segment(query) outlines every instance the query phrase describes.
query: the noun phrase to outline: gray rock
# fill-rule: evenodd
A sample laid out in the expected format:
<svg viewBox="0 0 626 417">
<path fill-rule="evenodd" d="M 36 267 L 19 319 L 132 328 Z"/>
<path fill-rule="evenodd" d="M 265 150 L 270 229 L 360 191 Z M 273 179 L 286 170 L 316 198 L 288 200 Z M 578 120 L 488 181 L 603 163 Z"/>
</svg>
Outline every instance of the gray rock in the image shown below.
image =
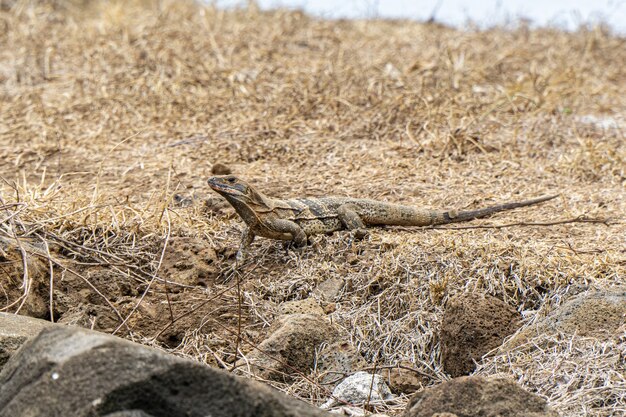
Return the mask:
<svg viewBox="0 0 626 417">
<path fill-rule="evenodd" d="M 284 315 L 293 314 L 311 314 L 315 315 L 324 316 L 325 315 L 324 311 L 320 305 L 312 298 L 308 298 L 300 300 L 287 301 L 281 304 L 279 310 L 280 314 Z"/>
<path fill-rule="evenodd" d="M 323 300 L 327 302 L 331 302 L 336 300 L 339 296 L 345 284 L 343 279 L 336 277 L 332 277 L 320 283 L 314 290 L 314 294 L 318 296 Z"/>
<path fill-rule="evenodd" d="M 325 412 L 282 394 L 262 384 L 235 377 L 223 371 L 211 368 L 111 336 L 80 329 L 55 327 L 44 330 L 24 345 L 9 361 L 0 374 L 0 417 L 53 416 L 163 417 L 228 416 L 325 416 Z"/>
<path fill-rule="evenodd" d="M 393 399 L 393 396 L 389 388 L 385 383 L 383 378 L 379 375 L 360 371 L 344 379 L 333 391 L 332 396 L 321 408 L 328 409 L 336 405 L 344 404 L 359 405 L 367 403 L 376 403 L 380 404 Z"/>
<path fill-rule="evenodd" d="M 18 348 L 30 338 L 35 336 L 45 327 L 54 325 L 52 323 L 42 320 L 29 317 L 6 313 L 0 313 L 0 370 Z"/>
</svg>

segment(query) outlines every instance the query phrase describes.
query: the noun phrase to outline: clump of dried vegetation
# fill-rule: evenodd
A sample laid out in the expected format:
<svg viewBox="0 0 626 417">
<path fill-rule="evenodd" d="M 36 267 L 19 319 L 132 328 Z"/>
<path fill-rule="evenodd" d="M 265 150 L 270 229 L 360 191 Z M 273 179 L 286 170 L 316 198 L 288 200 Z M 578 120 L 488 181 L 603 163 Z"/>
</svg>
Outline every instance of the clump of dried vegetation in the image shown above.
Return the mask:
<svg viewBox="0 0 626 417">
<path fill-rule="evenodd" d="M 440 365 L 437 332 L 445 299 L 465 291 L 494 294 L 530 317 L 545 304 L 554 304 L 573 287 L 611 287 L 623 283 L 625 273 L 626 153 L 623 122 L 606 126 L 580 122 L 584 115 L 623 121 L 626 110 L 626 41 L 601 27 L 582 28 L 575 32 L 520 27 L 462 31 L 438 25 L 403 21 L 336 21 L 315 19 L 297 11 L 260 12 L 254 6 L 227 11 L 183 1 L 2 1 L 0 9 L 0 238 L 2 310 L 56 319 L 63 314 L 54 308 L 77 294 L 72 284 L 94 295 L 81 302 L 98 304 L 113 314 L 113 329 L 144 343 L 168 347 L 174 353 L 229 367 L 239 350 L 247 351 L 275 315 L 279 302 L 308 297 L 319 283 L 336 276 L 347 282 L 330 315 L 370 363 L 382 366 L 408 360 L 434 384 L 447 378 Z M 202 200 L 213 198 L 205 183 L 214 164 L 225 164 L 272 196 L 351 195 L 437 208 L 466 207 L 561 192 L 560 199 L 475 223 L 479 228 L 379 229 L 364 241 L 351 243 L 346 234 L 318 237 L 308 248 L 286 252 L 279 243 L 258 239 L 237 283 L 224 274 L 206 289 L 176 285 L 158 273 L 172 236 L 193 236 L 215 249 L 222 270 L 229 268 L 241 225 L 235 216 L 209 210 Z M 485 375 L 504 374 L 518 378 L 525 387 L 553 401 L 565 413 L 607 416 L 625 406 L 624 339 L 612 344 L 547 336 L 534 344 L 548 348 L 528 351 L 528 346 L 485 360 L 478 371 Z M 199 316 L 171 346 L 154 339 L 159 331 L 134 318 L 149 300 L 156 305 L 167 305 L 162 324 L 177 316 Z M 276 387 L 315 404 L 328 394 L 304 377 Z M 129 283 L 125 299 L 107 292 L 114 281 Z M 91 280 L 93 268 L 109 273 L 106 283 Z M 568 222 L 583 216 L 609 222 Z M 188 197 L 189 206 L 176 204 L 176 195 Z M 28 300 L 36 293 L 47 295 L 37 304 Z M 400 409 L 407 400 L 402 397 L 393 407 Z M 601 375 L 611 372 L 610 385 Z"/>
</svg>

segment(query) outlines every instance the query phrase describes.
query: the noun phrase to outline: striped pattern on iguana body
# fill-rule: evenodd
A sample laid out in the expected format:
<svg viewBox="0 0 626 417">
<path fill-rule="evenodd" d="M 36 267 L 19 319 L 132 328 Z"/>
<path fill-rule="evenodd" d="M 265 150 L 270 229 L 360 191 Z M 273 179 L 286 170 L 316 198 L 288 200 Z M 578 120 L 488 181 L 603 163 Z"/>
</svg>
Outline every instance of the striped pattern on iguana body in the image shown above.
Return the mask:
<svg viewBox="0 0 626 417">
<path fill-rule="evenodd" d="M 512 202 L 469 211 L 419 209 L 414 207 L 366 199 L 339 197 L 280 199 L 268 197 L 257 190 L 245 181 L 232 175 L 209 177 L 208 184 L 212 189 L 226 198 L 247 225 L 237 256 L 238 263 L 243 261 L 246 249 L 257 235 L 268 238 L 293 242 L 298 246 L 304 246 L 311 235 L 326 234 L 342 230 L 351 230 L 356 238 L 362 238 L 367 234 L 366 227 L 386 225 L 407 226 L 428 226 L 462 222 L 489 216 L 495 213 L 540 203 L 557 197 L 556 195 L 537 198 L 520 202 Z"/>
</svg>

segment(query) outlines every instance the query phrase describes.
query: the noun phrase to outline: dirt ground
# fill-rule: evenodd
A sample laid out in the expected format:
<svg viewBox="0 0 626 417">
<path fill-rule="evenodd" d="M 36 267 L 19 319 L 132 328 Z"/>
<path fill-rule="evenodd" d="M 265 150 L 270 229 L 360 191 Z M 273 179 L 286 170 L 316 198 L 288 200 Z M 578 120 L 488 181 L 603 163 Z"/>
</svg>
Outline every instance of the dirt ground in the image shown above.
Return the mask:
<svg viewBox="0 0 626 417">
<path fill-rule="evenodd" d="M 259 12 L 255 7 L 226 11 L 185 2 L 14 1 L 0 1 L 0 304 L 3 310 L 113 333 L 226 369 L 265 337 L 283 302 L 308 298 L 322 284 L 334 279 L 344 284 L 335 300 L 319 302 L 368 364 L 389 365 L 403 362 L 429 376 L 424 385 L 434 385 L 448 378 L 441 365 L 438 333 L 446 300 L 465 292 L 495 295 L 530 320 L 571 293 L 623 284 L 626 270 L 626 95 L 626 40 L 599 26 L 571 32 L 525 27 L 459 31 L 439 25 L 400 21 L 334 21 L 314 19 L 296 11 Z M 432 208 L 467 208 L 552 194 L 560 197 L 541 205 L 504 213 L 487 219 L 443 228 L 378 228 L 364 240 L 352 242 L 347 233 L 316 237 L 310 246 L 294 250 L 264 238 L 254 242 L 247 263 L 234 274 L 231 269 L 243 224 L 231 208 L 206 186 L 207 177 L 228 169 L 274 197 L 349 195 Z M 585 407 L 591 415 L 609 415 L 614 404 L 581 402 L 585 387 L 558 398 L 551 397 L 549 385 L 525 387 L 552 400 L 551 405 L 573 416 Z M 326 396 L 303 377 L 290 384 L 274 382 L 277 388 L 318 405 Z"/>
</svg>

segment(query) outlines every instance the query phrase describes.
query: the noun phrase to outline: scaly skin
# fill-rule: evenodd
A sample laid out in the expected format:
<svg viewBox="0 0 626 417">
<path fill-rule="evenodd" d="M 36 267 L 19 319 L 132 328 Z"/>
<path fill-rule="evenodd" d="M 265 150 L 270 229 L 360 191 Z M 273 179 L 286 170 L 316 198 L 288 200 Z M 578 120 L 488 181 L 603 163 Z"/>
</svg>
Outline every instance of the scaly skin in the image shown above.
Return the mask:
<svg viewBox="0 0 626 417">
<path fill-rule="evenodd" d="M 247 225 L 237 256 L 237 263 L 242 263 L 247 249 L 257 235 L 277 240 L 292 241 L 298 246 L 304 246 L 311 235 L 326 234 L 341 230 L 351 230 L 356 238 L 362 238 L 367 234 L 366 227 L 380 225 L 429 226 L 468 221 L 488 216 L 498 212 L 536 204 L 552 199 L 558 196 L 548 196 L 520 202 L 507 203 L 471 211 L 442 211 L 422 209 L 372 200 L 341 197 L 305 198 L 282 200 L 265 196 L 246 182 L 232 175 L 210 177 L 208 183 L 211 188 L 226 198 Z"/>
</svg>

